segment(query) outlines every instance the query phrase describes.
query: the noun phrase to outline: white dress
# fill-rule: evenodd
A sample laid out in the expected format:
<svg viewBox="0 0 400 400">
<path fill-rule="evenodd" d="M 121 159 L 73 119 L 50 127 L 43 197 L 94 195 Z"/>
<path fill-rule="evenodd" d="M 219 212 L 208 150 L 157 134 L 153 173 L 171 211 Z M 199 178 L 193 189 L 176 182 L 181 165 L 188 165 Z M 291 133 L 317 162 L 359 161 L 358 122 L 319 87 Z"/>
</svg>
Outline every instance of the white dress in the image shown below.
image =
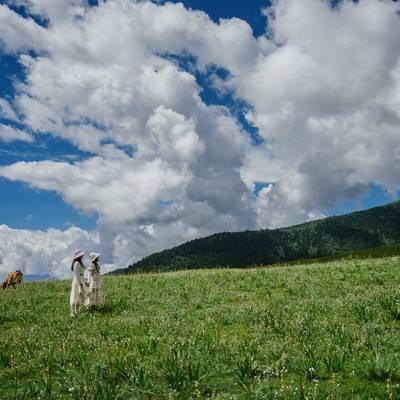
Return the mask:
<svg viewBox="0 0 400 400">
<path fill-rule="evenodd" d="M 73 278 L 72 283 L 70 297 L 70 305 L 77 304 L 82 304 L 85 294 L 85 288 L 84 269 L 78 261 L 74 261 L 72 270 L 73 274 Z"/>
<path fill-rule="evenodd" d="M 94 305 L 98 305 L 102 303 L 101 285 L 100 274 L 100 268 L 97 263 L 91 263 L 88 267 L 89 277 L 88 276 L 89 290 L 89 294 L 86 300 L 86 305 L 90 306 Z"/>
</svg>

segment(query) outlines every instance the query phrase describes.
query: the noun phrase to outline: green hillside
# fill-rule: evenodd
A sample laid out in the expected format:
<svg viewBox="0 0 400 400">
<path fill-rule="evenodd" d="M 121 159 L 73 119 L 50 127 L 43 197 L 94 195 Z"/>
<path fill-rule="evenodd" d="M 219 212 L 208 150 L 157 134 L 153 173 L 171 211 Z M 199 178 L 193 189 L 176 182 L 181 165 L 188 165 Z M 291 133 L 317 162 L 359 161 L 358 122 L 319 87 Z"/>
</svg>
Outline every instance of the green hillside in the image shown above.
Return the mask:
<svg viewBox="0 0 400 400">
<path fill-rule="evenodd" d="M 323 263 L 342 260 L 363 259 L 382 258 L 387 257 L 400 256 L 400 245 L 386 245 L 363 250 L 356 251 L 334 255 L 315 258 L 303 259 L 299 259 L 291 261 L 284 263 L 284 265 L 297 265 L 306 264 Z"/>
<path fill-rule="evenodd" d="M 385 245 L 391 245 L 400 243 L 400 201 L 391 204 L 341 216 L 328 218 L 282 229 L 238 232 L 234 233 L 222 233 L 188 242 L 174 248 L 153 254 L 130 266 L 126 269 L 115 271 L 115 273 L 140 271 L 159 271 L 200 268 L 231 267 L 241 267 L 281 263 L 293 260 L 321 257 L 362 250 Z"/>
<path fill-rule="evenodd" d="M 70 282 L 34 282 L 0 292 L 0 399 L 151 400 L 177 399 L 252 400 L 323 400 L 400 399 L 400 319 L 399 315 L 400 293 L 399 257 L 370 260 L 355 260 L 308 266 L 247 269 L 187 271 L 162 274 L 136 274 L 103 278 L 106 303 L 103 308 L 91 313 L 82 312 L 77 318 L 70 318 L 68 305 Z"/>
</svg>

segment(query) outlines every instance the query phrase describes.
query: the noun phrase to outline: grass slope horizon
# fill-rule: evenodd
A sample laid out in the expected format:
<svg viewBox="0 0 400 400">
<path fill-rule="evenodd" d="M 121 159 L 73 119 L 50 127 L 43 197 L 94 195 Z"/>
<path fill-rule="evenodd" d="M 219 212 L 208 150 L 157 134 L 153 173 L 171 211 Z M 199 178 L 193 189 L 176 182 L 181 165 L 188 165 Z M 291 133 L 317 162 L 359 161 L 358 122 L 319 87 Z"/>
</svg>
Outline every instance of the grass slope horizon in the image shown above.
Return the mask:
<svg viewBox="0 0 400 400">
<path fill-rule="evenodd" d="M 293 226 L 271 230 L 267 229 L 255 231 L 225 232 L 189 241 L 178 246 L 152 254 L 125 268 L 117 269 L 109 274 L 114 274 L 138 272 L 229 267 L 230 268 L 283 263 L 337 255 L 345 253 L 357 252 L 373 248 L 395 245 L 400 243 L 400 200 L 389 204 L 339 216 L 330 217 Z"/>
</svg>

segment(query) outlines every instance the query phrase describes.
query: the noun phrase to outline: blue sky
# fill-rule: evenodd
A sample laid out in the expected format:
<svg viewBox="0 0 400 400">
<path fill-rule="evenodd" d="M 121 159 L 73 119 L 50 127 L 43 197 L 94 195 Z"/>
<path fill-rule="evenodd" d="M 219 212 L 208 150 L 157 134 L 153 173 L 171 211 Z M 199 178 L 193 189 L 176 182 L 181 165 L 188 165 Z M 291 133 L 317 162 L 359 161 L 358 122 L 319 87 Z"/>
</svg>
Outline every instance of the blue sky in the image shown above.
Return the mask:
<svg viewBox="0 0 400 400">
<path fill-rule="evenodd" d="M 62 229 L 72 224 L 87 229 L 93 229 L 96 225 L 97 215 L 86 215 L 69 206 L 55 193 L 27 189 L 26 184 L 12 183 L 0 178 L 0 193 L 4 193 L 7 202 L 5 206 L 0 209 L 0 222 L 14 228 L 37 229 L 57 228 Z M 260 11 L 267 3 L 263 0 L 253 0 L 248 2 L 219 0 L 220 1 L 194 0 L 182 2 L 187 7 L 206 12 L 214 21 L 218 22 L 219 18 L 229 18 L 236 17 L 246 20 L 250 25 L 257 36 L 262 34 L 265 29 L 265 18 Z M 22 143 L 7 144 L 0 142 L 0 165 L 7 165 L 20 160 L 33 161 L 48 159 L 49 155 L 62 160 L 67 155 L 82 156 L 80 152 L 66 141 L 56 140 L 44 135 L 34 146 Z M 17 56 L 0 53 L 0 96 L 9 99 L 13 99 L 15 91 L 14 84 L 25 79 L 24 70 L 18 62 Z M 237 115 L 246 129 L 250 132 L 255 141 L 259 140 L 256 129 L 244 121 L 242 113 L 243 104 L 234 101 L 231 96 L 217 96 L 207 83 L 207 75 L 197 73 L 196 77 L 203 87 L 202 98 L 208 104 L 221 104 L 228 105 Z M 15 125 L 10 121 L 0 118 L 0 123 Z M 18 11 L 25 15 L 24 10 L 19 8 Z M 3 0 L 0 3 L 7 4 Z M 90 2 L 94 5 L 98 2 Z"/>
<path fill-rule="evenodd" d="M 26 184 L 0 179 L 0 191 L 7 200 L 6 205 L 0 209 L 0 222 L 14 228 L 37 229 L 57 228 L 64 229 L 71 224 L 79 226 L 85 229 L 93 229 L 96 225 L 97 215 L 86 215 L 79 212 L 64 202 L 60 196 L 54 193 L 29 189 Z M 246 20 L 250 25 L 257 36 L 264 33 L 266 20 L 260 11 L 267 3 L 263 0 L 255 0 L 247 2 L 239 1 L 224 1 L 192 0 L 194 1 L 182 1 L 186 7 L 206 12 L 214 21 L 218 22 L 219 18 L 229 18 L 236 17 Z M 66 156 L 82 156 L 81 152 L 67 142 L 53 139 L 46 134 L 34 146 L 23 143 L 8 144 L 0 142 L 0 165 L 7 165 L 21 160 L 30 161 L 38 161 L 52 157 L 64 160 Z M 14 84 L 25 79 L 24 70 L 18 62 L 17 56 L 0 53 L 0 96 L 12 100 L 14 96 Z M 244 126 L 251 134 L 255 141 L 259 140 L 256 129 L 247 123 L 243 117 L 242 110 L 244 105 L 236 101 L 230 96 L 218 96 L 207 83 L 207 75 L 198 73 L 196 77 L 203 87 L 202 98 L 208 104 L 221 104 L 229 106 L 236 114 Z M 10 121 L 0 118 L 0 122 L 16 126 Z M 23 9 L 17 9 L 24 14 Z M 6 2 L 0 0 L 0 4 Z"/>
<path fill-rule="evenodd" d="M 216 22 L 218 22 L 220 18 L 239 18 L 245 20 L 252 27 L 253 31 L 256 36 L 262 35 L 265 31 L 266 20 L 264 15 L 259 11 L 270 5 L 270 1 L 260 0 L 256 0 L 242 1 L 238 0 L 234 1 L 224 0 L 213 1 L 205 0 L 183 0 L 185 1 L 174 0 L 173 3 L 182 3 L 187 7 L 196 10 L 201 10 L 205 12 Z M 165 1 L 160 2 L 165 4 Z"/>
<path fill-rule="evenodd" d="M 19 229 L 42 229 L 55 228 L 64 229 L 71 225 L 79 226 L 85 229 L 94 229 L 96 225 L 96 215 L 85 215 L 65 203 L 60 196 L 53 192 L 33 190 L 23 183 L 13 182 L 0 178 L 0 192 L 4 203 L 0 209 L 0 223 Z M 0 165 L 6 165 L 21 161 L 39 161 L 51 158 L 69 160 L 86 156 L 67 141 L 55 139 L 48 135 L 44 134 L 33 144 L 23 142 L 5 143 L 0 140 Z M 25 80 L 26 76 L 22 67 L 18 61 L 18 56 L 0 53 L 0 97 L 13 101 L 15 93 L 15 84 Z M 0 123 L 20 128 L 24 126 L 4 118 L 0 118 Z"/>
<path fill-rule="evenodd" d="M 400 42 L 400 5 L 394 1 L 268 0 L 236 1 L 183 0 L 183 7 L 176 1 L 148 1 L 24 0 L 25 7 L 15 7 L 16 2 L 0 0 L 0 191 L 3 201 L 0 210 L 0 273 L 8 265 L 22 265 L 32 273 L 66 277 L 71 254 L 78 246 L 102 252 L 108 267 L 123 266 L 153 252 L 196 238 L 217 232 L 280 227 L 385 204 L 399 198 L 400 177 Z"/>
<path fill-rule="evenodd" d="M 50 227 L 63 229 L 71 225 L 76 225 L 86 229 L 94 229 L 96 225 L 97 214 L 83 214 L 65 203 L 59 195 L 53 192 L 33 190 L 23 183 L 13 182 L 0 179 L 0 192 L 6 201 L 0 209 L 0 222 L 14 228 L 45 229 Z M 21 142 L 9 143 L 0 142 L 0 165 L 7 165 L 21 160 L 30 161 L 38 161 L 51 158 L 61 160 L 85 157 L 82 153 L 66 141 L 54 139 L 44 133 L 33 145 Z M 216 23 L 221 18 L 240 18 L 248 22 L 256 36 L 262 35 L 265 31 L 266 19 L 260 10 L 269 4 L 264 0 L 241 1 L 223 0 L 214 1 L 202 0 L 183 0 L 185 7 L 205 11 Z M 203 89 L 202 98 L 207 104 L 219 104 L 227 106 L 234 112 L 245 130 L 249 132 L 256 144 L 260 139 L 256 128 L 248 123 L 243 116 L 243 112 L 248 105 L 233 98 L 229 95 L 222 96 L 217 94 L 207 82 L 208 76 L 197 72 L 196 77 Z M 380 186 L 370 184 L 369 193 L 359 199 L 339 201 L 333 209 L 323 210 L 329 215 L 343 214 L 357 209 L 376 206 L 395 200 L 396 196 L 390 196 Z M 17 56 L 2 53 L 0 57 L 0 96 L 6 99 L 13 100 L 15 92 L 14 87 L 16 83 L 25 79 L 24 70 L 18 62 Z M 3 118 L 0 122 L 6 124 L 17 127 L 21 126 Z M 255 194 L 268 183 L 258 182 Z M 183 59 L 181 67 L 186 67 Z M 221 75 L 227 71 L 221 70 Z"/>
</svg>

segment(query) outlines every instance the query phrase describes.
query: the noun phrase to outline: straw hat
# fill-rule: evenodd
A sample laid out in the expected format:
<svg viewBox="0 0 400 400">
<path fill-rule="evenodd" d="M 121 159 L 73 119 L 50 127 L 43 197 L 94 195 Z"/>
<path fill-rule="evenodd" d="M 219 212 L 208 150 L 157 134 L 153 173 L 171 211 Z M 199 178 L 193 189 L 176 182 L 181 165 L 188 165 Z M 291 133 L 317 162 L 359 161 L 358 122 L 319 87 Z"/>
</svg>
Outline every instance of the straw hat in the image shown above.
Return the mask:
<svg viewBox="0 0 400 400">
<path fill-rule="evenodd" d="M 101 253 L 97 253 L 93 252 L 91 253 L 90 254 L 90 261 L 93 262 L 100 257 Z"/>
<path fill-rule="evenodd" d="M 75 260 L 81 257 L 86 254 L 83 250 L 76 250 L 74 254 L 74 258 L 73 259 Z"/>
</svg>

